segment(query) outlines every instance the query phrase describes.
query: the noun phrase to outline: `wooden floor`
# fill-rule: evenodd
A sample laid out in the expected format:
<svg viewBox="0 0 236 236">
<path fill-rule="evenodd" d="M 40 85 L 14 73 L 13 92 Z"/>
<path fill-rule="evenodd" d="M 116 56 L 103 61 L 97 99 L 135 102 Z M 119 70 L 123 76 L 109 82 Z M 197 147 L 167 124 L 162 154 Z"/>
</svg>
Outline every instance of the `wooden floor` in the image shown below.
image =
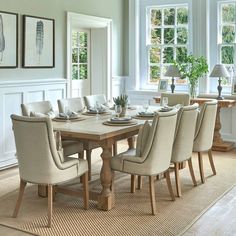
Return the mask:
<svg viewBox="0 0 236 236">
<path fill-rule="evenodd" d="M 236 186 L 233 189 L 226 193 L 226 195 L 222 198 L 215 204 L 211 207 L 182 235 L 187 236 L 231 236 L 236 235 Z M 15 189 L 18 184 L 19 184 L 16 180 L 17 172 L 18 174 L 18 170 L 16 167 L 8 170 L 0 171 L 0 187 L 1 185 L 0 197 L 11 191 L 11 189 Z M 0 235 L 11 236 L 27 236 L 32 234 L 26 233 L 0 225 Z M 236 155 L 236 150 L 233 150 L 231 155 Z M 8 185 L 4 184 L 8 182 Z M 224 155 L 222 152 L 222 156 Z"/>
</svg>

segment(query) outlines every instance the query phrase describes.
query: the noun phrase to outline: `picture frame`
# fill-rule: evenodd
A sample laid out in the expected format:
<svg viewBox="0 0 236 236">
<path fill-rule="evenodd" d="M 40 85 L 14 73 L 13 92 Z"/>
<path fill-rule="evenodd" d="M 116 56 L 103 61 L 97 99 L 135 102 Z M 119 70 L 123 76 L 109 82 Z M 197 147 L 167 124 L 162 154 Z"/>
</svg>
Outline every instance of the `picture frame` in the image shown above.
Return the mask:
<svg viewBox="0 0 236 236">
<path fill-rule="evenodd" d="M 18 15 L 19 14 L 10 12 L 0 11 L 0 68 L 17 68 L 18 66 Z"/>
<path fill-rule="evenodd" d="M 160 79 L 159 81 L 158 88 L 158 92 L 163 92 L 167 91 L 168 85 L 168 79 Z"/>
<path fill-rule="evenodd" d="M 27 15 L 23 15 L 23 53 L 22 66 L 25 68 L 51 68 L 55 67 L 55 20 L 47 18 Z"/>
<path fill-rule="evenodd" d="M 231 94 L 234 95 L 236 95 L 236 83 L 233 83 L 232 86 L 232 90 Z"/>
</svg>

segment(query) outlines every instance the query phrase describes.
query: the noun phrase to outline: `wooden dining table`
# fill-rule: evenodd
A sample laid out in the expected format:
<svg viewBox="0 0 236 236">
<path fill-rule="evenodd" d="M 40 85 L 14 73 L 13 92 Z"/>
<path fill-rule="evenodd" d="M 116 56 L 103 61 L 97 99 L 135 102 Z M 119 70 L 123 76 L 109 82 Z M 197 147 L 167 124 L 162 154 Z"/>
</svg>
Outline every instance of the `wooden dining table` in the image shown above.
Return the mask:
<svg viewBox="0 0 236 236">
<path fill-rule="evenodd" d="M 68 122 L 58 122 L 54 121 L 53 124 L 54 130 L 61 131 L 62 138 L 66 138 L 88 142 L 90 141 L 98 143 L 102 150 L 101 157 L 102 161 L 102 165 L 100 173 L 100 179 L 102 187 L 101 192 L 94 195 L 93 199 L 97 200 L 98 204 L 98 208 L 104 210 L 109 210 L 113 208 L 115 203 L 115 199 L 114 192 L 112 188 L 112 181 L 113 173 L 111 169 L 110 163 L 112 156 L 112 146 L 116 141 L 124 139 L 128 139 L 128 144 L 129 148 L 133 148 L 134 143 L 133 140 L 134 135 L 138 134 L 140 128 L 144 121 L 140 119 L 135 121 L 137 122 L 131 125 L 125 126 L 120 125 L 114 126 L 109 126 L 104 124 L 110 117 L 110 115 L 100 115 L 99 118 L 92 116 L 80 116 L 85 119 L 81 120 Z"/>
</svg>

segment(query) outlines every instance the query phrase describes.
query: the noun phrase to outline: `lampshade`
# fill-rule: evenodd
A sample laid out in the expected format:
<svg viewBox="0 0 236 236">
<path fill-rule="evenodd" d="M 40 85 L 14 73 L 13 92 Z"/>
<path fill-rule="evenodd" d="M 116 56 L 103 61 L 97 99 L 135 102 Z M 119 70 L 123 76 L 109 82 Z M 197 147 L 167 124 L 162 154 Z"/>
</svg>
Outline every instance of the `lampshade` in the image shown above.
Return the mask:
<svg viewBox="0 0 236 236">
<path fill-rule="evenodd" d="M 181 76 L 179 71 L 177 67 L 173 65 L 170 65 L 167 70 L 165 74 L 164 75 L 164 76 L 173 77 L 180 77 Z"/>
<path fill-rule="evenodd" d="M 227 70 L 223 64 L 216 64 L 213 69 L 210 75 L 210 77 L 228 77 L 230 76 Z"/>
</svg>

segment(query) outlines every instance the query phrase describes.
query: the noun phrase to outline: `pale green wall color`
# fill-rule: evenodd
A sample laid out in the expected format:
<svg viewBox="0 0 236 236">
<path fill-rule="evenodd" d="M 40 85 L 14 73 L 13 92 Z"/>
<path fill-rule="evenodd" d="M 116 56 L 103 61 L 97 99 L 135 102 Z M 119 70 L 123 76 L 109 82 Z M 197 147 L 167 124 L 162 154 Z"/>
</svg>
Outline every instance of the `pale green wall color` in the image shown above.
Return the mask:
<svg viewBox="0 0 236 236">
<path fill-rule="evenodd" d="M 19 14 L 19 48 L 18 52 L 19 56 L 19 67 L 15 69 L 0 69 L 0 80 L 29 79 L 65 78 L 66 76 L 66 12 L 68 11 L 83 14 L 96 16 L 100 17 L 111 18 L 113 22 L 113 31 L 112 54 L 112 75 L 123 75 L 123 54 L 124 50 L 123 41 L 123 31 L 124 19 L 123 12 L 125 0 L 0 0 L 0 10 L 12 12 Z M 55 36 L 56 40 L 55 49 L 55 68 L 49 69 L 25 69 L 21 67 L 22 61 L 22 14 L 38 16 L 55 19 Z"/>
</svg>

